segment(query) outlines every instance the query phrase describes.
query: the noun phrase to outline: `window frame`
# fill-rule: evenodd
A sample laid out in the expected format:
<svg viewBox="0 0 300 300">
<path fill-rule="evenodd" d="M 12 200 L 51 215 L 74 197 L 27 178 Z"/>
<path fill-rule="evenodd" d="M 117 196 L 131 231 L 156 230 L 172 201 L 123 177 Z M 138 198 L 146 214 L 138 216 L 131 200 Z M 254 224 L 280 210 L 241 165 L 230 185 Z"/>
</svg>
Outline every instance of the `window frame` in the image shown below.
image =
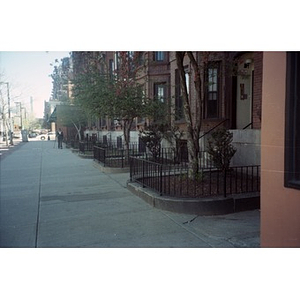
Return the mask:
<svg viewBox="0 0 300 300">
<path fill-rule="evenodd" d="M 114 59 L 109 59 L 109 73 L 111 80 L 113 77 L 113 73 L 114 75 L 115 68 L 114 63 L 115 65 Z"/>
<path fill-rule="evenodd" d="M 287 52 L 286 64 L 286 87 L 285 120 L 285 139 L 284 175 L 284 186 L 288 188 L 300 189 L 300 99 L 300 52 Z"/>
<path fill-rule="evenodd" d="M 221 78 L 220 74 L 221 68 L 221 62 L 219 61 L 213 61 L 208 63 L 205 73 L 205 81 L 206 85 L 205 94 L 205 109 L 204 111 L 205 115 L 205 119 L 218 119 L 220 114 L 219 110 L 221 91 L 221 82 L 220 78 Z M 209 82 L 209 75 L 210 71 L 208 70 L 215 70 L 216 68 L 216 74 L 217 78 L 216 82 L 213 83 L 213 89 L 211 90 Z M 214 114 L 209 114 L 209 108 L 208 108 L 210 103 L 212 103 L 208 101 L 216 101 L 215 106 L 216 104 L 216 113 Z M 215 98 L 217 99 L 212 99 Z"/>
<path fill-rule="evenodd" d="M 166 82 L 161 82 L 157 83 L 154 83 L 154 95 L 155 99 L 159 100 L 162 103 L 166 103 L 167 95 L 167 89 Z M 163 97 L 158 97 L 160 96 L 159 94 L 159 90 L 162 90 L 163 92 Z"/>
<path fill-rule="evenodd" d="M 165 59 L 165 52 L 163 51 L 155 51 L 153 54 L 153 60 L 157 62 L 163 62 Z"/>
</svg>

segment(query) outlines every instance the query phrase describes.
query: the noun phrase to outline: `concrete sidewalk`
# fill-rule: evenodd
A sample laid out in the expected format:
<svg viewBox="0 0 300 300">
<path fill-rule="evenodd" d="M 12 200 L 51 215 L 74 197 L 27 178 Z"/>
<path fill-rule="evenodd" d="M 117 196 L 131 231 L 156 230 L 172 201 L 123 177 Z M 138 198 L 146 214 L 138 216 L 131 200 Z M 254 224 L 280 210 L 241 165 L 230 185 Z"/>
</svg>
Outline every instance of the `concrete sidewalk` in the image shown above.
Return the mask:
<svg viewBox="0 0 300 300">
<path fill-rule="evenodd" d="M 6 141 L 3 141 L 3 137 L 1 135 L 0 138 L 0 159 L 9 154 L 13 151 L 19 146 L 23 144 L 22 139 L 16 139 L 18 138 L 13 139 L 13 145 L 10 145 L 9 142 L 11 141 L 8 141 L 8 145 L 6 145 Z"/>
<path fill-rule="evenodd" d="M 1 159 L 0 238 L 1 247 L 102 247 L 123 247 L 144 247 L 148 248 L 173 247 L 187 248 L 200 247 L 259 247 L 260 223 L 260 214 L 258 210 L 218 216 L 201 216 L 174 213 L 154 208 L 127 190 L 126 183 L 129 178 L 129 174 L 107 174 L 100 171 L 94 165 L 92 160 L 81 158 L 67 149 L 60 149 L 54 148 L 54 141 L 32 141 L 25 144 Z"/>
</svg>

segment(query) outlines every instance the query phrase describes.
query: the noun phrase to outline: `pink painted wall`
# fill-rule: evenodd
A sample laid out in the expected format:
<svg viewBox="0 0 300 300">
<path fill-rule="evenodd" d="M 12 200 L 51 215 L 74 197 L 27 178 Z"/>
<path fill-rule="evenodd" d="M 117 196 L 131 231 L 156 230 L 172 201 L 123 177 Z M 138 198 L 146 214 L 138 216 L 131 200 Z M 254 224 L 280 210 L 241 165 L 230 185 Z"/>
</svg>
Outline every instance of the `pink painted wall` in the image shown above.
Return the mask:
<svg viewBox="0 0 300 300">
<path fill-rule="evenodd" d="M 300 247 L 300 190 L 290 189 L 284 187 L 284 150 L 285 122 L 286 58 L 286 52 L 264 52 L 263 57 L 262 109 L 261 153 L 261 247 Z"/>
</svg>

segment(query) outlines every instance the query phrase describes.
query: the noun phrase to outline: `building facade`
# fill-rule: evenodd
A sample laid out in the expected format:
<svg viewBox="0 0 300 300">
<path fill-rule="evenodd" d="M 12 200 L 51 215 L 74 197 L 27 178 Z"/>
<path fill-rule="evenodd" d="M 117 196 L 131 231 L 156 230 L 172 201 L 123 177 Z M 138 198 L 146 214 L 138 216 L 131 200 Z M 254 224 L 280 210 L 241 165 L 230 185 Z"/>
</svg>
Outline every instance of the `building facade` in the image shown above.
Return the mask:
<svg viewBox="0 0 300 300">
<path fill-rule="evenodd" d="M 300 84 L 300 54 L 296 52 L 292 53 L 282 52 L 264 52 L 263 56 L 262 109 L 261 171 L 261 247 L 300 247 L 300 120 L 300 104 L 298 96 L 298 91 Z"/>
<path fill-rule="evenodd" d="M 201 132 L 203 137 L 200 141 L 202 148 L 205 149 L 209 131 L 217 126 L 223 126 L 233 131 L 233 143 L 238 150 L 232 162 L 236 165 L 260 164 L 260 140 L 262 89 L 262 52 L 193 52 L 199 64 L 202 74 L 203 110 Z M 159 51 L 149 51 L 147 52 L 135 52 L 136 59 L 135 64 L 139 69 L 136 80 L 144 84 L 147 97 L 165 102 L 169 105 L 170 121 L 181 130 L 186 131 L 186 123 L 183 112 L 183 104 L 175 52 Z M 111 73 L 118 69 L 118 52 L 72 52 L 72 58 L 74 73 L 79 72 L 87 66 L 91 60 L 97 60 L 99 64 L 99 71 Z M 96 135 L 101 139 L 104 135 L 112 141 L 122 137 L 122 127 L 120 122 L 106 118 L 90 120 L 85 134 Z M 197 101 L 193 78 L 194 74 L 187 54 L 183 62 L 186 72 L 186 80 L 191 102 Z M 130 134 L 132 142 L 138 142 L 139 136 L 139 131 L 147 121 L 145 118 L 137 118 L 134 123 Z M 184 135 L 181 142 L 186 143 L 186 135 Z M 134 52 L 127 52 L 133 56 Z"/>
<path fill-rule="evenodd" d="M 261 93 L 262 71 L 262 52 L 195 52 L 194 54 L 200 66 L 201 74 L 203 99 L 202 132 L 200 142 L 203 150 L 205 149 L 209 133 L 212 129 L 222 125 L 233 132 L 233 144 L 237 148 L 237 152 L 233 159 L 233 165 L 247 165 L 260 164 L 260 139 L 261 117 L 261 104 L 262 98 Z M 171 93 L 172 105 L 175 109 L 174 124 L 185 130 L 186 123 L 184 117 L 182 100 L 175 52 L 170 52 L 170 59 Z M 184 61 L 184 65 L 188 90 L 192 102 L 195 102 L 195 89 L 193 81 L 194 76 L 190 61 L 186 55 Z"/>
</svg>

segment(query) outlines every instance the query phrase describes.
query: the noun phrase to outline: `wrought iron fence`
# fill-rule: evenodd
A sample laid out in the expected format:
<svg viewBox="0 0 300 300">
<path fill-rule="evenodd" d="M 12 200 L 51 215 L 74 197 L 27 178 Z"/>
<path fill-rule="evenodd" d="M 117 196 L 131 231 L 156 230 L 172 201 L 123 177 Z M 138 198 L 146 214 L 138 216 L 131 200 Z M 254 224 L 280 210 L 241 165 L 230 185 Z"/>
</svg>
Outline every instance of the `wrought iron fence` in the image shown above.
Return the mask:
<svg viewBox="0 0 300 300">
<path fill-rule="evenodd" d="M 187 155 L 181 151 L 177 151 L 177 149 L 171 148 L 161 148 L 155 153 L 153 153 L 148 150 L 139 143 L 130 143 L 129 150 L 127 150 L 116 143 L 102 144 L 104 143 L 98 143 L 93 147 L 94 155 L 94 160 L 101 162 L 105 166 L 116 167 L 120 167 L 129 166 L 129 157 L 133 156 L 145 159 L 153 162 L 158 163 L 165 165 L 173 164 L 183 166 L 187 169 L 188 162 Z M 210 158 L 207 152 L 201 151 L 199 154 L 200 157 L 199 160 L 200 163 L 199 168 L 212 168 L 213 166 Z M 82 145 L 83 148 L 87 146 Z"/>
<path fill-rule="evenodd" d="M 66 140 L 65 142 L 67 147 L 75 149 L 78 149 L 79 147 L 79 141 L 77 140 Z"/>
<path fill-rule="evenodd" d="M 155 158 L 152 153 L 148 152 L 145 154 L 147 155 L 146 159 L 150 159 L 156 162 L 164 164 L 179 164 L 184 166 L 187 167 L 188 163 L 188 155 L 187 150 L 175 148 L 162 148 L 157 151 Z M 199 154 L 199 168 L 210 168 L 214 167 L 209 155 L 208 152 L 204 151 L 200 151 Z"/>
<path fill-rule="evenodd" d="M 103 166 L 114 167 L 122 168 L 127 167 L 129 167 L 129 157 L 132 156 L 143 156 L 145 152 L 141 152 L 137 143 L 131 143 L 129 148 L 128 150 L 124 148 L 117 148 L 113 146 L 115 145 L 106 145 L 106 147 L 103 147 L 103 145 L 98 145 L 93 147 L 94 159 L 95 160 L 103 164 Z"/>
<path fill-rule="evenodd" d="M 97 146 L 97 142 L 93 140 L 88 140 L 84 141 L 79 141 L 79 152 L 83 153 L 84 155 L 87 152 L 93 152 L 93 148 L 96 144 Z"/>
<path fill-rule="evenodd" d="M 190 198 L 222 195 L 225 197 L 229 194 L 234 194 L 255 192 L 259 192 L 260 188 L 260 165 L 232 167 L 228 170 L 224 172 L 215 168 L 202 168 L 196 178 L 191 179 L 187 165 L 165 165 L 161 163 L 151 161 L 144 159 L 131 157 L 130 162 L 130 181 L 139 183 L 144 187 L 148 187 L 163 195 L 186 198 Z"/>
</svg>

